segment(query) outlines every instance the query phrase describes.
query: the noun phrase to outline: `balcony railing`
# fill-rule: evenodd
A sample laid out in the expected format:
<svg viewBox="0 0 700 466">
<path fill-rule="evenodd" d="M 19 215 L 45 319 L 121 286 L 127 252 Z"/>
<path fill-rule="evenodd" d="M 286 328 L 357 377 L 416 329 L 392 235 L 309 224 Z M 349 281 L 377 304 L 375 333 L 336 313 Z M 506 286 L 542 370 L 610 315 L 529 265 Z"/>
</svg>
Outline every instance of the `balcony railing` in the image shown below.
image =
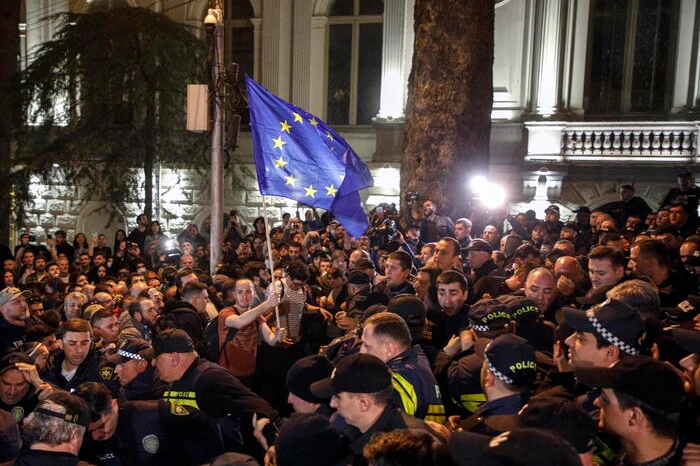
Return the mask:
<svg viewBox="0 0 700 466">
<path fill-rule="evenodd" d="M 697 156 L 698 133 L 700 122 L 684 122 L 529 122 L 525 124 L 529 132 L 527 161 L 588 162 L 674 162 L 695 163 Z"/>
</svg>

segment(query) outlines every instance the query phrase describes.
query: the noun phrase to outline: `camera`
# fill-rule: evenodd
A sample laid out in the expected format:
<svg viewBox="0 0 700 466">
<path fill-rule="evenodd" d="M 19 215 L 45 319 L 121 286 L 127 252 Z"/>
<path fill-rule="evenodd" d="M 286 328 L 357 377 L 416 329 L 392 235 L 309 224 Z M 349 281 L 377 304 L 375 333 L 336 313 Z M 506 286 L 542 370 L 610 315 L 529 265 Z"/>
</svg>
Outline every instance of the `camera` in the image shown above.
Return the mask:
<svg viewBox="0 0 700 466">
<path fill-rule="evenodd" d="M 420 195 L 418 192 L 412 191 L 410 191 L 406 193 L 405 198 L 407 202 L 413 202 L 420 199 Z"/>
<path fill-rule="evenodd" d="M 395 220 L 388 218 L 382 221 L 375 227 L 368 230 L 367 234 L 369 238 L 371 247 L 380 249 L 385 248 L 389 243 L 397 238 L 399 234 Z"/>
<path fill-rule="evenodd" d="M 216 15 L 215 17 L 214 10 L 210 9 L 207 15 L 204 20 L 205 31 L 209 35 L 213 35 L 216 31 L 218 21 Z"/>
</svg>

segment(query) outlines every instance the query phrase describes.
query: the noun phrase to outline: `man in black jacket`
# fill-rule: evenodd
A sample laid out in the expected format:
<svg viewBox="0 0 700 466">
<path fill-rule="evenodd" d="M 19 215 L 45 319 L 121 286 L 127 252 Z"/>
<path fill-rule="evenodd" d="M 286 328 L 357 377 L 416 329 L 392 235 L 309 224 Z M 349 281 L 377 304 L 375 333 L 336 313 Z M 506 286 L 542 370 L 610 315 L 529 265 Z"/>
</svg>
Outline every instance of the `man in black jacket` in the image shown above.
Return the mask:
<svg viewBox="0 0 700 466">
<path fill-rule="evenodd" d="M 118 401 L 114 399 L 106 387 L 100 383 L 89 382 L 80 385 L 74 394 L 86 402 L 91 412 L 91 421 L 88 427 L 89 434 L 80 452 L 81 459 L 102 466 L 139 465 L 188 465 L 206 463 L 223 451 L 214 421 L 198 410 L 192 407 L 173 404 L 162 400 Z"/>
<path fill-rule="evenodd" d="M 160 379 L 171 384 L 162 397 L 172 403 L 197 408 L 218 422 L 224 436 L 226 451 L 246 449 L 256 444 L 252 434 L 252 416 L 265 417 L 277 422 L 280 415 L 265 401 L 248 388 L 228 371 L 216 364 L 199 358 L 191 338 L 182 329 L 168 329 L 158 335 L 153 344 L 153 364 Z"/>
<path fill-rule="evenodd" d="M 204 350 L 203 333 L 208 320 L 205 309 L 209 299 L 207 288 L 205 284 L 198 282 L 188 282 L 182 287 L 181 294 L 181 300 L 166 308 L 161 316 L 156 321 L 155 326 L 157 333 L 168 328 L 177 328 L 183 330 L 192 338 L 196 350 L 202 354 Z"/>
<path fill-rule="evenodd" d="M 347 425 L 342 432 L 350 442 L 354 465 L 366 465 L 367 463 L 363 456 L 363 450 L 375 433 L 391 431 L 397 429 L 413 429 L 430 430 L 424 422 L 403 412 L 393 404 L 393 393 L 392 378 L 389 368 L 378 358 L 369 354 L 355 354 L 345 358 L 340 361 L 331 377 L 311 384 L 311 392 L 319 398 L 331 398 L 331 406 L 337 409 L 338 414 L 343 417 Z"/>
<path fill-rule="evenodd" d="M 47 365 L 42 375 L 46 381 L 62 389 L 69 391 L 81 383 L 88 381 L 94 381 L 104 383 L 112 383 L 113 367 L 103 367 L 103 361 L 94 347 L 92 340 L 92 330 L 88 321 L 78 318 L 72 318 L 61 324 L 57 332 L 57 336 L 61 349 L 56 355 L 53 365 Z"/>
</svg>

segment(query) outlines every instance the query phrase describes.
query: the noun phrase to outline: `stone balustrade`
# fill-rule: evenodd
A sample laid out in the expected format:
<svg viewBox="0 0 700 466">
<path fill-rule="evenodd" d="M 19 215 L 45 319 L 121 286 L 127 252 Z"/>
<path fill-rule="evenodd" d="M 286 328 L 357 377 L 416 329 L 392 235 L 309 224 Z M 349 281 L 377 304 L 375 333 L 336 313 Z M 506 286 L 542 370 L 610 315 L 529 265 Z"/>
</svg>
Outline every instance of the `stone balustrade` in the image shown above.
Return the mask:
<svg viewBox="0 0 700 466">
<path fill-rule="evenodd" d="M 674 122 L 529 122 L 525 124 L 529 134 L 527 161 L 582 162 L 650 162 L 695 163 L 697 158 L 698 130 L 700 122 L 693 121 L 689 122 L 676 121 Z"/>
</svg>

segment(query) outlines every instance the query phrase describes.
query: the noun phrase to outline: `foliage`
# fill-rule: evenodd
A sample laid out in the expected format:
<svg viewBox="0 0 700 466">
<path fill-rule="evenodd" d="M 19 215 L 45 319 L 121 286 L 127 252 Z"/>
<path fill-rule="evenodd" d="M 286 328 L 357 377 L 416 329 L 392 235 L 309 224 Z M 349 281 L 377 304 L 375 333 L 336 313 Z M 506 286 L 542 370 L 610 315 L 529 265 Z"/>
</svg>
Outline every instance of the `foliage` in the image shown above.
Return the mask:
<svg viewBox="0 0 700 466">
<path fill-rule="evenodd" d="M 22 75 L 22 100 L 26 125 L 19 129 L 15 166 L 20 168 L 12 180 L 24 180 L 23 189 L 17 190 L 20 202 L 29 200 L 27 186 L 30 175 L 38 175 L 49 182 L 54 165 L 58 164 L 69 183 L 87 187 L 83 199 L 102 199 L 116 207 L 133 200 L 144 184 L 143 169 L 147 173 L 158 162 L 170 165 L 191 166 L 203 158 L 199 156 L 207 145 L 206 137 L 184 131 L 186 84 L 207 81 L 205 44 L 182 25 L 144 8 L 118 8 L 112 10 L 81 14 L 67 13 L 50 19 L 60 23 L 55 39 L 45 43 L 33 54 L 29 65 Z M 146 192 L 147 203 L 151 194 Z"/>
</svg>

